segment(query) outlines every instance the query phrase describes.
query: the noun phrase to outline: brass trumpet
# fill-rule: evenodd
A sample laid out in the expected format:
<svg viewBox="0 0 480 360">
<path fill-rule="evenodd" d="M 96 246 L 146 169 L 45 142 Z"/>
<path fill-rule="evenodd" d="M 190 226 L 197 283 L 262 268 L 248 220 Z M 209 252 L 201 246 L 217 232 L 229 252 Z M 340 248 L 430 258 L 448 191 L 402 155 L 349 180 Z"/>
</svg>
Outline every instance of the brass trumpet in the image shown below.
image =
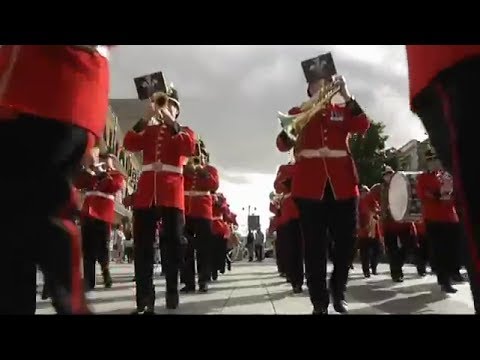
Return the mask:
<svg viewBox="0 0 480 360">
<path fill-rule="evenodd" d="M 317 94 L 300 106 L 301 113 L 294 115 L 289 115 L 278 112 L 278 118 L 283 130 L 292 141 L 297 141 L 299 135 L 315 114 L 324 109 L 327 105 L 331 103 L 331 99 L 340 91 L 341 87 L 333 81 L 324 85 L 317 93 Z"/>
</svg>

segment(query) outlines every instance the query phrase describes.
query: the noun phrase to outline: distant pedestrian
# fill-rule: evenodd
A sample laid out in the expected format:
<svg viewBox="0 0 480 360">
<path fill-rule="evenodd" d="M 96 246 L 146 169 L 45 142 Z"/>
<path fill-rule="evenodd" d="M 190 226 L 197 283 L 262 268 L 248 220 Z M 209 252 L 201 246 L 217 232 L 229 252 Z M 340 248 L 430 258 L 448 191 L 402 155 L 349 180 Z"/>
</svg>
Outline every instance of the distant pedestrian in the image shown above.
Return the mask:
<svg viewBox="0 0 480 360">
<path fill-rule="evenodd" d="M 263 261 L 263 257 L 264 247 L 265 237 L 262 231 L 260 229 L 256 231 L 254 245 L 255 243 L 255 252 L 256 260 L 260 262 Z"/>
<path fill-rule="evenodd" d="M 252 262 L 254 257 L 254 236 L 251 230 L 248 234 L 247 237 L 247 248 L 249 255 L 249 262 Z"/>
</svg>

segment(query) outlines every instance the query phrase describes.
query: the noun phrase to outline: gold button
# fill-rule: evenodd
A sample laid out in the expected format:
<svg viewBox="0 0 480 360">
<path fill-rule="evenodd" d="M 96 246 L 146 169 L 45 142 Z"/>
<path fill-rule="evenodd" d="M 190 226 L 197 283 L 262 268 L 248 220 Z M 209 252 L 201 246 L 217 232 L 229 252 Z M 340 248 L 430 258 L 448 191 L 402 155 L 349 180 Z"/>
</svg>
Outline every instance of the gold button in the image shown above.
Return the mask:
<svg viewBox="0 0 480 360">
<path fill-rule="evenodd" d="M 324 133 L 327 133 L 329 131 L 326 129 L 325 128 Z"/>
</svg>

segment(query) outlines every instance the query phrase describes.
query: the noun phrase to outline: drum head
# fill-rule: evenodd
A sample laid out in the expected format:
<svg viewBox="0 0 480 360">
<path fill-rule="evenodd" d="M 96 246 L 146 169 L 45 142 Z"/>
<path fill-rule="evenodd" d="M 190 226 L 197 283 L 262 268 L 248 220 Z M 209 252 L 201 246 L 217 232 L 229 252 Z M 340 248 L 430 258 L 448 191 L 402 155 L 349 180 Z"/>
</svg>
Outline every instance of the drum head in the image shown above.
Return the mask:
<svg viewBox="0 0 480 360">
<path fill-rule="evenodd" d="M 388 195 L 388 200 L 389 208 L 392 218 L 396 221 L 402 221 L 405 217 L 407 213 L 409 204 L 409 183 L 407 177 L 401 173 L 397 173 L 392 176 L 389 186 Z"/>
</svg>

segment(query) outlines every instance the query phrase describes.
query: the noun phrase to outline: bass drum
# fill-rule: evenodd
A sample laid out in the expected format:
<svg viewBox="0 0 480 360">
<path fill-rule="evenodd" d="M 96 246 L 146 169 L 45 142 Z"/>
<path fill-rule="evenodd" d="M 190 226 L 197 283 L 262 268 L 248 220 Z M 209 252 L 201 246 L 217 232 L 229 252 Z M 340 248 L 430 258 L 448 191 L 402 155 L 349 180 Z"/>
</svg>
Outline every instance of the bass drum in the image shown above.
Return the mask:
<svg viewBox="0 0 480 360">
<path fill-rule="evenodd" d="M 423 172 L 410 172 L 398 171 L 392 177 L 388 189 L 388 208 L 393 220 L 400 222 L 414 222 L 422 220 L 422 212 L 421 203 L 416 191 L 417 177 Z"/>
</svg>

